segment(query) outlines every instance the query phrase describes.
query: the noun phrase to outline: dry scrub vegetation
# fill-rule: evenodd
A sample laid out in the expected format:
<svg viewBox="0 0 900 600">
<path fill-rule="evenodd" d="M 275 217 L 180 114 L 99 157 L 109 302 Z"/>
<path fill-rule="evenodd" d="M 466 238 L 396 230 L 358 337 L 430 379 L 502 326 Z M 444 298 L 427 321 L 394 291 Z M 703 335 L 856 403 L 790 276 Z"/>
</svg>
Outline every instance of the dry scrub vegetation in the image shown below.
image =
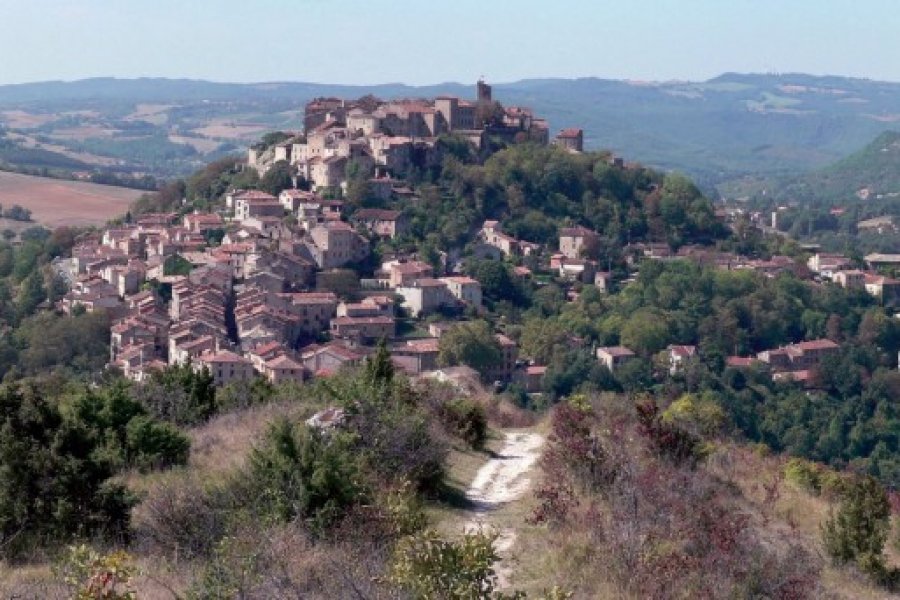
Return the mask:
<svg viewBox="0 0 900 600">
<path fill-rule="evenodd" d="M 141 499 L 132 512 L 129 540 L 85 540 L 101 555 L 113 556 L 114 550 L 125 549 L 137 570 L 129 585 L 140 598 L 390 598 L 407 597 L 389 577 L 397 543 L 450 513 L 470 481 L 454 482 L 447 472 L 456 468 L 446 456 L 470 456 L 473 469 L 484 460 L 483 447 L 491 444 L 487 418 L 523 425 L 531 423 L 533 416 L 481 391 L 467 399 L 448 386 L 430 383 L 420 390 L 398 376 L 361 370 L 275 395 L 276 400 L 233 410 L 187 430 L 192 446 L 187 465 L 161 472 L 130 471 L 119 477 Z M 73 590 L 61 582 L 57 552 L 0 570 L 0 598 L 70 598 Z M 327 435 L 309 431 L 302 423 L 321 408 L 338 404 L 351 412 L 346 423 Z"/>
<path fill-rule="evenodd" d="M 891 594 L 875 586 L 852 566 L 834 566 L 824 553 L 820 529 L 834 503 L 811 494 L 784 478 L 786 460 L 753 447 L 727 442 L 706 442 L 689 427 L 682 429 L 670 414 L 645 409 L 647 400 L 633 401 L 620 396 L 605 395 L 574 400 L 555 408 L 549 445 L 543 460 L 544 480 L 535 493 L 533 514 L 519 535 L 517 584 L 528 591 L 558 584 L 573 590 L 575 598 L 890 598 Z M 892 550 L 887 553 L 888 562 L 897 562 Z"/>
</svg>

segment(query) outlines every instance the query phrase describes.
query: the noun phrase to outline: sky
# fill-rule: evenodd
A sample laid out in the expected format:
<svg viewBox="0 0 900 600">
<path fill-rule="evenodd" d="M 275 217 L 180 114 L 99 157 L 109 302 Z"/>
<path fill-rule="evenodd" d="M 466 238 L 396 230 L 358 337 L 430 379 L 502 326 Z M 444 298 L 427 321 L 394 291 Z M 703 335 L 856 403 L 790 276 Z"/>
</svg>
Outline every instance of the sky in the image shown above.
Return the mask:
<svg viewBox="0 0 900 600">
<path fill-rule="evenodd" d="M 900 7 L 893 0 L 501 0 L 207 0 L 0 0 L 0 84 L 99 77 L 176 77 L 231 82 L 294 81 L 353 84 L 470 82 L 481 76 L 494 83 L 541 77 L 590 77 L 643 80 L 704 80 L 726 72 L 800 72 L 900 81 Z"/>
</svg>

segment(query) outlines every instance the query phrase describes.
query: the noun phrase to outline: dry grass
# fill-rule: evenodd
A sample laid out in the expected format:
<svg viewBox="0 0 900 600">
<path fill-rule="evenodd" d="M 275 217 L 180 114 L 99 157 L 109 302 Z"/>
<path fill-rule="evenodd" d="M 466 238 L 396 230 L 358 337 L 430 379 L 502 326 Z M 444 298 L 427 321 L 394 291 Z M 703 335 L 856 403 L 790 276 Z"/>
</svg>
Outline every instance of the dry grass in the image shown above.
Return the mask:
<svg viewBox="0 0 900 600">
<path fill-rule="evenodd" d="M 91 226 L 101 225 L 112 219 L 125 213 L 132 202 L 144 192 L 138 190 L 80 182 L 68 181 L 28 176 L 15 173 L 0 172 L 0 204 L 6 207 L 18 204 L 32 211 L 33 218 L 38 223 L 52 228 L 64 225 L 75 226 Z"/>
<path fill-rule="evenodd" d="M 721 446 L 710 460 L 710 470 L 721 478 L 734 484 L 741 492 L 745 507 L 761 537 L 773 546 L 783 548 L 788 542 L 799 544 L 822 559 L 821 581 L 826 592 L 836 598 L 857 599 L 884 599 L 897 597 L 874 586 L 861 574 L 851 567 L 833 566 L 824 554 L 821 541 L 821 528 L 833 505 L 825 498 L 812 495 L 781 478 L 787 458 L 779 455 L 770 456 L 762 455 L 750 447 L 729 443 Z M 897 552 L 887 544 L 884 550 L 890 565 L 898 566 Z M 780 480 L 774 495 L 765 488 L 774 489 L 772 484 Z"/>
<path fill-rule="evenodd" d="M 275 419 L 281 417 L 300 417 L 311 413 L 308 406 L 292 403 L 271 403 L 225 414 L 215 418 L 190 432 L 191 442 L 191 453 L 188 468 L 197 472 L 214 476 L 221 473 L 231 471 L 242 466 L 252 446 L 263 437 L 270 423 Z"/>
<path fill-rule="evenodd" d="M 20 129 L 36 128 L 59 118 L 56 114 L 35 114 L 20 110 L 0 111 L 0 121 L 9 128 Z"/>
<path fill-rule="evenodd" d="M 189 432 L 192 444 L 189 464 L 184 468 L 145 474 L 130 472 L 122 475 L 121 480 L 140 497 L 155 487 L 162 485 L 176 485 L 194 478 L 213 481 L 224 477 L 243 465 L 251 448 L 264 434 L 272 420 L 281 417 L 304 418 L 317 408 L 311 405 L 286 401 L 253 407 L 224 414 Z M 134 558 L 141 575 L 135 579 L 135 587 L 141 591 L 139 597 L 143 600 L 171 599 L 177 596 L 172 590 L 182 593 L 189 587 L 196 573 L 196 565 L 183 561 L 173 563 L 165 557 L 150 555 L 139 555 Z M 54 577 L 50 562 L 37 561 L 30 564 L 13 567 L 0 564 L 0 599 L 12 597 L 42 599 L 67 598 L 66 590 Z M 134 508 L 136 520 L 140 518 L 141 503 Z"/>
<path fill-rule="evenodd" d="M 220 146 L 221 142 L 204 138 L 190 136 L 170 135 L 168 139 L 173 143 L 189 145 L 199 152 L 202 153 L 208 153 L 214 151 Z"/>
<path fill-rule="evenodd" d="M 117 159 L 84 152 L 80 152 L 71 150 L 65 146 L 58 144 L 43 142 L 39 142 L 33 137 L 26 135 L 15 133 L 9 133 L 8 137 L 15 140 L 23 146 L 27 148 L 38 148 L 57 153 L 70 158 L 90 165 L 101 166 L 112 166 L 118 164 Z"/>
<path fill-rule="evenodd" d="M 898 597 L 878 587 L 852 566 L 842 567 L 832 565 L 822 548 L 820 527 L 828 516 L 831 505 L 827 499 L 812 495 L 784 481 L 782 475 L 786 457 L 761 455 L 753 447 L 730 443 L 719 445 L 704 467 L 725 485 L 725 489 L 732 488 L 738 509 L 750 518 L 749 526 L 763 546 L 782 556 L 791 545 L 798 545 L 809 553 L 813 562 L 820 567 L 821 598 L 878 600 Z M 589 531 L 577 529 L 569 530 L 561 547 L 559 535 L 550 533 L 546 527 L 530 525 L 522 517 L 517 525 L 518 537 L 512 559 L 515 565 L 515 586 L 531 595 L 539 593 L 555 583 L 577 590 L 575 598 L 624 598 L 622 590 L 588 565 L 596 561 L 597 543 Z M 518 503 L 517 513 L 527 516 L 536 505 L 534 498 L 530 497 Z M 885 548 L 888 564 L 899 565 L 897 550 L 889 544 Z M 617 552 L 614 547 L 602 551 Z"/>
<path fill-rule="evenodd" d="M 139 104 L 135 107 L 135 111 L 126 117 L 125 120 L 130 121 L 145 121 L 157 125 L 162 125 L 168 121 L 168 116 L 167 111 L 177 105 L 170 104 L 152 104 L 147 103 L 143 104 Z"/>
<path fill-rule="evenodd" d="M 194 132 L 199 135 L 210 138 L 233 140 L 238 140 L 255 139 L 270 128 L 264 124 L 242 123 L 238 123 L 226 121 L 214 121 L 209 124 L 201 128 L 195 129 Z"/>
</svg>

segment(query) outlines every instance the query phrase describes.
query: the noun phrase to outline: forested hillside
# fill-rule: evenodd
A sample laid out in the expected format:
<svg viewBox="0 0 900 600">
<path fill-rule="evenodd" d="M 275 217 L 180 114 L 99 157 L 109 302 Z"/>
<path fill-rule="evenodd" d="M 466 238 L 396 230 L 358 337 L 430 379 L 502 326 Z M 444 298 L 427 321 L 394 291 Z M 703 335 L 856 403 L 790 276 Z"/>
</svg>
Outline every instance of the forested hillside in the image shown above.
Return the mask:
<svg viewBox="0 0 900 600">
<path fill-rule="evenodd" d="M 900 133 L 893 131 L 887 131 L 876 138 L 863 148 L 827 167 L 793 179 L 776 189 L 776 197 L 781 200 L 813 204 L 831 205 L 850 201 L 861 195 L 864 199 L 876 201 L 888 197 L 900 197 Z"/>
<path fill-rule="evenodd" d="M 363 296 L 360 279 L 371 276 L 384 258 L 402 256 L 429 262 L 437 274 L 464 274 L 478 281 L 485 297 L 481 308 L 449 309 L 418 320 L 400 310 L 399 340 L 420 339 L 429 325 L 446 325 L 435 352 L 439 367 L 472 367 L 468 382 L 448 383 L 401 373 L 384 340 L 363 359 L 299 384 L 257 378 L 216 386 L 210 370 L 189 364 L 164 367 L 135 382 L 108 368 L 108 317 L 101 311 L 63 316 L 52 308 L 64 288 L 50 261 L 70 251 L 80 232 L 33 230 L 20 245 L 0 246 L 0 370 L 0 581 L 11 593 L 30 598 L 97 597 L 98 592 L 197 598 L 489 598 L 702 597 L 845 598 L 894 593 L 900 583 L 897 527 L 891 522 L 899 479 L 900 322 L 865 292 L 812 281 L 799 261 L 773 274 L 667 256 L 682 247 L 765 257 L 784 252 L 803 258 L 794 244 L 718 220 L 713 205 L 686 176 L 617 162 L 606 152 L 574 153 L 524 142 L 477 151 L 459 137 L 440 138 L 441 164 L 413 164 L 402 182 L 409 190 L 386 199 L 373 193 L 369 175 L 350 162 L 346 192 L 327 191 L 345 201 L 348 220 L 361 208 L 392 208 L 409 217 L 409 231 L 387 240 L 368 233 L 372 258 L 333 273 L 341 298 L 353 303 Z M 504 547 L 491 529 L 464 533 L 456 519 L 483 509 L 466 493 L 480 464 L 499 459 L 495 443 L 509 432 L 548 438 L 532 493 L 509 503 L 513 541 Z M 221 210 L 227 190 L 252 187 L 276 194 L 293 184 L 285 163 L 260 175 L 229 156 L 138 200 L 124 222 L 147 212 Z M 802 381 L 775 378 L 760 366 L 731 367 L 726 359 L 825 336 L 840 346 Z M 584 254 L 613 272 L 609 287 L 569 279 L 548 267 L 562 229 L 577 224 L 597 231 L 599 243 Z M 500 339 L 518 346 L 520 361 L 542 373 L 537 388 L 527 389 L 519 379 L 495 385 L 491 373 L 503 358 Z M 479 233 L 485 220 L 497 221 L 507 234 L 534 247 L 527 256 L 486 252 Z M 598 360 L 597 347 L 628 345 L 634 357 L 612 370 Z M 672 345 L 696 346 L 696 353 L 675 369 L 666 350 Z M 666 259 L 641 258 L 651 244 L 666 250 Z M 297 217 L 285 214 L 280 224 L 295 227 Z M 512 486 L 525 490 L 529 472 Z M 158 281 L 145 288 L 166 295 Z M 217 246 L 221 230 L 205 241 Z"/>
</svg>

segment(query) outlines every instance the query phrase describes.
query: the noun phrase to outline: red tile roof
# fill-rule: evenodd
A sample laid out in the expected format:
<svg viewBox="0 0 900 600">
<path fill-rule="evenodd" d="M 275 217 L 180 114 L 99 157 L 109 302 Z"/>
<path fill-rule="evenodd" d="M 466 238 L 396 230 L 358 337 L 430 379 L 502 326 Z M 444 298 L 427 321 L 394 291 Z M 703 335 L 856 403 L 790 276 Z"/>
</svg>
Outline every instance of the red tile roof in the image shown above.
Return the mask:
<svg viewBox="0 0 900 600">
<path fill-rule="evenodd" d="M 568 128 L 561 130 L 557 137 L 560 138 L 576 138 L 583 135 L 583 130 L 579 128 Z"/>
</svg>

